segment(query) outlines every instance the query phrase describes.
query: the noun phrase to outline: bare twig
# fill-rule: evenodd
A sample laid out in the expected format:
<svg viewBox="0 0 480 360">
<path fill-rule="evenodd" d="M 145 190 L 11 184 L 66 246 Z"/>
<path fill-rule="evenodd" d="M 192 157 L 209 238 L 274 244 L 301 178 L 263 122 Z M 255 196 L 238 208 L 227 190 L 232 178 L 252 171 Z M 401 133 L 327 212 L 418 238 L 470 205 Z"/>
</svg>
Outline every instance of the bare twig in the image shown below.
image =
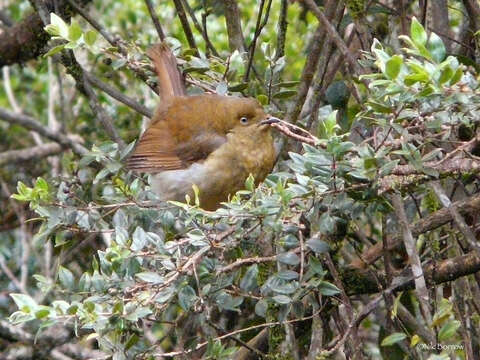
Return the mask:
<svg viewBox="0 0 480 360">
<path fill-rule="evenodd" d="M 195 51 L 197 58 L 199 54 L 197 46 L 192 32 L 184 9 L 181 0 L 173 0 L 176 10 L 184 31 L 186 37 L 190 47 L 192 49 Z"/>
<path fill-rule="evenodd" d="M 320 140 L 311 134 L 307 131 L 291 123 L 284 121 L 280 121 L 282 122 L 270 124 L 275 128 L 287 136 L 294 139 L 313 146 L 320 146 L 324 147 Z M 305 135 L 300 135 L 299 133 L 303 134 Z"/>
<path fill-rule="evenodd" d="M 44 158 L 48 156 L 55 155 L 59 153 L 63 150 L 61 146 L 57 143 L 48 143 L 24 149 L 7 151 L 0 154 L 0 166 L 7 164 Z"/>
<path fill-rule="evenodd" d="M 157 15 L 153 7 L 151 0 L 145 0 L 148 10 L 155 27 L 161 41 L 165 41 L 165 35 L 160 23 Z"/>
<path fill-rule="evenodd" d="M 470 227 L 466 224 L 465 220 L 451 201 L 445 191 L 442 187 L 439 181 L 431 181 L 431 186 L 435 193 L 438 199 L 443 206 L 448 209 L 453 220 L 460 231 L 472 249 L 480 252 L 480 247 L 474 234 Z"/>
<path fill-rule="evenodd" d="M 12 124 L 17 124 L 26 128 L 37 132 L 41 135 L 45 137 L 55 141 L 65 147 L 70 148 L 76 153 L 81 155 L 85 154 L 89 151 L 78 143 L 66 135 L 56 132 L 55 132 L 39 123 L 38 121 L 27 115 L 14 113 L 6 109 L 0 108 L 0 119 L 8 122 Z"/>
<path fill-rule="evenodd" d="M 85 76 L 86 76 L 91 84 L 104 92 L 120 102 L 128 106 L 139 113 L 149 118 L 153 118 L 153 111 L 129 97 L 120 92 L 108 84 L 103 82 L 90 72 L 84 71 Z"/>
<path fill-rule="evenodd" d="M 10 75 L 9 67 L 5 66 L 2 69 L 3 81 L 5 92 L 9 101 L 10 105 L 16 113 L 23 113 L 23 111 L 19 105 L 16 99 L 13 91 L 11 86 Z M 34 131 L 30 131 L 31 136 L 37 145 L 41 145 L 43 142 L 39 134 Z"/>
<path fill-rule="evenodd" d="M 83 74 L 83 81 L 82 85 L 85 92 L 88 98 L 89 104 L 93 112 L 100 121 L 104 130 L 109 136 L 112 140 L 118 144 L 120 148 L 125 148 L 125 143 L 118 133 L 116 129 L 113 124 L 113 120 L 104 109 L 101 105 L 96 95 L 91 86 L 87 75 Z"/>
<path fill-rule="evenodd" d="M 313 0 L 303 0 L 304 2 L 325 28 L 327 32 L 339 50 L 346 59 L 356 74 L 359 75 L 363 73 L 362 69 L 357 62 L 355 58 L 348 48 L 343 40 L 339 35 L 335 28 L 328 19 L 318 7 Z"/>
<path fill-rule="evenodd" d="M 285 47 L 287 28 L 288 24 L 287 20 L 288 0 L 281 0 L 281 7 L 280 11 L 278 24 L 277 29 L 277 34 L 276 57 L 278 59 L 285 55 Z"/>
<path fill-rule="evenodd" d="M 247 82 L 249 78 L 250 71 L 252 66 L 256 47 L 256 43 L 260 35 L 262 30 L 268 21 L 272 0 L 269 0 L 265 11 L 265 15 L 263 21 L 262 20 L 263 11 L 265 0 L 260 0 L 259 8 L 254 36 L 249 48 L 249 54 L 247 67 L 246 72 L 244 77 L 244 81 Z"/>
<path fill-rule="evenodd" d="M 245 265 L 256 264 L 267 262 L 269 262 L 276 261 L 277 257 L 277 255 L 272 255 L 274 256 L 261 257 L 245 258 L 239 259 L 232 263 L 221 268 L 217 270 L 217 273 L 229 272 L 234 270 L 239 267 L 241 267 Z M 294 253 L 298 253 L 301 251 L 300 247 L 293 250 L 290 251 Z"/>
<path fill-rule="evenodd" d="M 201 34 L 205 42 L 207 49 L 207 51 L 211 51 L 213 55 L 219 57 L 219 54 L 212 43 L 211 42 L 208 36 L 206 25 L 206 12 L 203 17 L 202 15 L 203 27 L 200 24 L 197 19 L 193 10 L 189 5 L 187 0 L 181 0 L 191 19 L 195 27 Z"/>
<path fill-rule="evenodd" d="M 431 324 L 431 320 L 432 320 L 429 303 L 429 296 L 423 271 L 418 253 L 416 249 L 416 243 L 411 231 L 409 225 L 405 212 L 403 200 L 399 194 L 392 194 L 391 198 L 394 209 L 402 230 L 403 241 L 408 255 L 411 268 L 414 278 L 415 284 L 415 288 L 422 312 L 428 324 Z"/>
</svg>

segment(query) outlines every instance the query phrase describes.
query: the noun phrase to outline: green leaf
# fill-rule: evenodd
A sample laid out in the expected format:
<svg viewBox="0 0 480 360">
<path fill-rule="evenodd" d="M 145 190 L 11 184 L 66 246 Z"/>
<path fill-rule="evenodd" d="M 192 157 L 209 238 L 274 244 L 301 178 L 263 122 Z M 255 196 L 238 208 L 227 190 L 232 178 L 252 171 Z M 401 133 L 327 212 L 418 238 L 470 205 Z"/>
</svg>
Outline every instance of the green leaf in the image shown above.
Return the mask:
<svg viewBox="0 0 480 360">
<path fill-rule="evenodd" d="M 431 31 L 426 47 L 429 52 L 430 53 L 433 60 L 438 63 L 442 62 L 445 59 L 446 55 L 446 49 L 444 44 L 442 40 L 436 33 L 432 32 Z"/>
<path fill-rule="evenodd" d="M 253 192 L 255 189 L 255 181 L 253 175 L 252 177 L 252 173 L 251 175 L 250 173 L 245 182 L 245 189 L 251 192 Z"/>
<path fill-rule="evenodd" d="M 297 272 L 290 270 L 282 270 L 276 274 L 277 277 L 284 280 L 294 280 L 299 278 L 299 274 Z"/>
<path fill-rule="evenodd" d="M 418 82 L 427 83 L 430 79 L 429 75 L 424 73 L 416 73 L 414 74 L 413 74 L 405 76 L 404 81 L 405 85 L 410 86 Z"/>
<path fill-rule="evenodd" d="M 259 265 L 256 264 L 252 265 L 248 268 L 240 282 L 240 288 L 248 292 L 251 291 L 257 287 L 258 266 Z"/>
<path fill-rule="evenodd" d="M 58 275 L 60 283 L 64 288 L 71 290 L 73 290 L 75 287 L 74 277 L 72 272 L 68 269 L 62 266 L 59 267 Z"/>
<path fill-rule="evenodd" d="M 65 23 L 63 19 L 58 16 L 54 13 L 50 13 L 50 23 L 58 28 L 58 35 L 65 39 L 68 39 L 69 31 L 69 26 Z"/>
<path fill-rule="evenodd" d="M 438 337 L 439 341 L 444 341 L 449 339 L 454 336 L 457 332 L 457 331 L 461 324 L 458 320 L 453 320 L 444 324 L 442 328 L 440 330 L 438 334 Z"/>
<path fill-rule="evenodd" d="M 325 253 L 329 251 L 329 245 L 324 241 L 320 240 L 316 238 L 310 238 L 306 243 L 307 247 L 308 247 L 318 254 Z"/>
<path fill-rule="evenodd" d="M 385 69 L 385 74 L 391 79 L 396 79 L 399 73 L 400 73 L 401 67 L 403 63 L 403 59 L 402 57 L 398 55 L 394 55 L 387 61 Z"/>
<path fill-rule="evenodd" d="M 44 308 L 35 312 L 35 317 L 38 319 L 42 319 L 46 317 L 50 314 L 50 310 L 48 309 L 44 309 Z"/>
<path fill-rule="evenodd" d="M 274 98 L 279 99 L 284 99 L 289 98 L 297 94 L 297 90 L 282 90 L 284 91 L 280 91 L 273 95 Z"/>
<path fill-rule="evenodd" d="M 125 350 L 128 350 L 137 343 L 140 339 L 140 337 L 136 334 L 132 334 L 125 344 Z"/>
<path fill-rule="evenodd" d="M 148 242 L 148 238 L 146 233 L 143 228 L 142 228 L 138 226 L 135 230 L 133 234 L 132 239 L 131 250 L 134 251 L 139 251 L 143 249 L 147 244 Z"/>
<path fill-rule="evenodd" d="M 415 17 L 412 18 L 412 19 L 410 31 L 411 35 L 411 38 L 415 44 L 416 46 L 421 45 L 425 46 L 427 42 L 427 34 L 425 30 Z"/>
<path fill-rule="evenodd" d="M 283 305 L 288 304 L 292 301 L 291 298 L 285 295 L 277 295 L 272 298 L 276 303 L 281 304 Z"/>
<path fill-rule="evenodd" d="M 196 294 L 194 290 L 191 286 L 187 285 L 182 288 L 178 294 L 179 305 L 181 306 L 183 310 L 188 311 L 195 302 L 196 300 Z"/>
<path fill-rule="evenodd" d="M 228 90 L 232 92 L 239 92 L 246 89 L 248 87 L 248 83 L 240 83 L 236 84 L 232 84 L 231 86 L 228 86 Z"/>
<path fill-rule="evenodd" d="M 319 285 L 318 288 L 319 292 L 324 295 L 327 296 L 332 296 L 337 294 L 340 293 L 340 289 L 333 284 L 329 282 L 325 281 L 322 280 Z"/>
<path fill-rule="evenodd" d="M 84 38 L 85 43 L 89 46 L 93 46 L 98 36 L 97 32 L 92 30 L 90 30 L 85 33 Z"/>
<path fill-rule="evenodd" d="M 441 85 L 445 83 L 451 79 L 454 74 L 454 73 L 453 69 L 449 66 L 448 65 L 444 67 L 440 75 L 438 82 Z"/>
<path fill-rule="evenodd" d="M 66 44 L 63 44 L 56 46 L 49 50 L 47 53 L 43 55 L 44 58 L 48 57 L 60 52 L 65 48 Z"/>
<path fill-rule="evenodd" d="M 395 344 L 405 339 L 407 336 L 406 334 L 398 332 L 397 332 L 385 337 L 382 341 L 381 346 L 390 346 Z"/>
<path fill-rule="evenodd" d="M 222 81 L 223 82 L 218 83 L 215 90 L 218 95 L 226 95 L 228 91 L 228 87 L 226 82 Z"/>
<path fill-rule="evenodd" d="M 320 217 L 318 223 L 321 233 L 328 234 L 329 234 L 333 233 L 335 224 L 335 220 L 334 219 L 328 212 L 324 212 Z"/>
<path fill-rule="evenodd" d="M 279 262 L 294 266 L 299 264 L 300 263 L 300 259 L 299 258 L 295 253 L 291 252 L 284 252 L 286 253 L 282 253 L 277 256 L 277 259 Z"/>
<path fill-rule="evenodd" d="M 81 38 L 82 34 L 82 30 L 78 23 L 72 20 L 70 27 L 69 25 L 68 34 L 68 40 L 75 42 Z"/>
<path fill-rule="evenodd" d="M 431 327 L 432 326 L 439 326 L 445 322 L 453 313 L 453 306 L 451 302 L 450 302 L 446 299 L 442 299 L 435 314 L 434 314 Z"/>
<path fill-rule="evenodd" d="M 260 95 L 256 95 L 258 96 L 256 97 L 259 102 L 263 105 L 264 105 L 264 106 L 268 104 L 268 98 L 267 96 L 263 94 L 258 94 Z"/>
<path fill-rule="evenodd" d="M 455 72 L 455 73 L 452 77 L 450 81 L 450 84 L 451 86 L 455 84 L 459 81 L 460 81 L 463 76 L 463 72 L 461 68 L 459 67 Z"/>
<path fill-rule="evenodd" d="M 282 82 L 274 85 L 274 86 L 290 88 L 291 87 L 293 87 L 299 84 L 301 82 L 299 81 L 285 81 L 287 82 Z"/>
<path fill-rule="evenodd" d="M 141 280 L 146 282 L 156 284 L 160 284 L 164 282 L 164 278 L 157 273 L 155 272 L 141 272 L 134 275 L 137 277 Z"/>
<path fill-rule="evenodd" d="M 385 114 L 392 113 L 392 108 L 389 107 L 383 104 L 381 104 L 377 102 L 371 101 L 367 101 L 366 104 L 371 107 L 374 111 L 381 113 L 387 113 Z"/>
<path fill-rule="evenodd" d="M 55 36 L 59 36 L 60 34 L 60 30 L 58 26 L 51 24 L 49 24 L 45 26 L 44 29 L 49 35 Z"/>
<path fill-rule="evenodd" d="M 257 302 L 255 306 L 255 312 L 258 316 L 266 318 L 268 307 L 268 304 L 266 300 L 262 299 Z"/>
<path fill-rule="evenodd" d="M 10 295 L 19 309 L 20 310 L 24 312 L 30 313 L 34 311 L 33 310 L 37 308 L 37 304 L 33 298 L 28 295 L 25 294 L 15 293 L 10 294 Z"/>
</svg>

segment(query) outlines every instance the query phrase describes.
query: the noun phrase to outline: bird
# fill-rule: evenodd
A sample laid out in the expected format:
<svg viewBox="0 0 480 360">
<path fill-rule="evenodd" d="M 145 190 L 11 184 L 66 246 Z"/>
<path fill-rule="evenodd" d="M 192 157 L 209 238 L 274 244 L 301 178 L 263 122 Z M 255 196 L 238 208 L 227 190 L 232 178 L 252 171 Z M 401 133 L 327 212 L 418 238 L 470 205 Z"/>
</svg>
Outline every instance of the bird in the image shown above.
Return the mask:
<svg viewBox="0 0 480 360">
<path fill-rule="evenodd" d="M 255 99 L 213 94 L 187 95 L 182 75 L 178 68 L 176 59 L 169 47 L 163 42 L 151 47 L 147 54 L 153 62 L 158 79 L 158 91 L 162 100 L 155 112 L 150 124 L 137 143 L 132 153 L 127 160 L 127 168 L 135 172 L 152 174 L 151 189 L 163 200 L 184 201 L 187 196 L 194 198 L 194 184 L 197 188 L 201 207 L 206 210 L 215 210 L 232 195 L 245 187 L 245 182 L 251 173 L 257 185 L 272 171 L 276 158 L 276 152 L 271 131 L 271 124 L 279 122 L 278 118 L 266 114 L 260 103 Z"/>
</svg>

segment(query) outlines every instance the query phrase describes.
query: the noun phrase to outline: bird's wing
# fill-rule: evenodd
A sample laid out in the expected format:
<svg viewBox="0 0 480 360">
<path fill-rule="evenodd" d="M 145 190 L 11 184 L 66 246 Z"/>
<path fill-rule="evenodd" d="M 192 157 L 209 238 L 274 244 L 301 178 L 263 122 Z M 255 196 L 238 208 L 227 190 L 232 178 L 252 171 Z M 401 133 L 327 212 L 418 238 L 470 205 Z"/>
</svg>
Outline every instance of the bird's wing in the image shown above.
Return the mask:
<svg viewBox="0 0 480 360">
<path fill-rule="evenodd" d="M 196 136 L 178 145 L 168 130 L 166 122 L 160 121 L 152 126 L 143 134 L 131 156 L 127 160 L 127 167 L 132 170 L 139 172 L 145 172 L 154 173 L 169 170 L 184 169 L 195 162 L 203 161 L 212 152 L 226 142 L 226 138 L 217 134 L 201 132 Z"/>
<path fill-rule="evenodd" d="M 186 92 L 183 77 L 178 68 L 176 59 L 168 46 L 164 43 L 160 43 L 153 46 L 148 50 L 147 54 L 152 60 L 154 64 L 158 79 L 158 88 L 162 101 L 167 101 L 176 96 L 185 96 Z"/>
</svg>

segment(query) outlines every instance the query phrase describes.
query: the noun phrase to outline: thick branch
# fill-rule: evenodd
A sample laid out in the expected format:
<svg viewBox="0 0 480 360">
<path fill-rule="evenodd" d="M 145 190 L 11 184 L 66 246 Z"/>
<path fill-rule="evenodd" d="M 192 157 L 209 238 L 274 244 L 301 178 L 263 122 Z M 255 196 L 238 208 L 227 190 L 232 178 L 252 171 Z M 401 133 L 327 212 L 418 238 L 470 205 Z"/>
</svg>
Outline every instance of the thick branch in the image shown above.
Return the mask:
<svg viewBox="0 0 480 360">
<path fill-rule="evenodd" d="M 224 0 L 224 8 L 229 44 L 231 52 L 235 50 L 242 52 L 246 51 L 245 45 L 245 41 L 243 36 L 241 24 L 240 20 L 241 18 L 240 14 L 236 0 Z"/>
<path fill-rule="evenodd" d="M 21 21 L 0 34 L 0 67 L 7 65 L 25 62 L 44 54 L 49 49 L 45 46 L 51 37 L 43 30 L 44 24 L 37 12 L 26 17 Z M 73 14 L 71 7 L 63 1 L 61 3 L 61 10 L 64 20 L 68 22 Z M 53 4 L 53 0 L 43 2 L 48 10 L 52 12 L 54 8 Z M 92 0 L 80 0 L 76 2 L 83 6 Z"/>
</svg>

